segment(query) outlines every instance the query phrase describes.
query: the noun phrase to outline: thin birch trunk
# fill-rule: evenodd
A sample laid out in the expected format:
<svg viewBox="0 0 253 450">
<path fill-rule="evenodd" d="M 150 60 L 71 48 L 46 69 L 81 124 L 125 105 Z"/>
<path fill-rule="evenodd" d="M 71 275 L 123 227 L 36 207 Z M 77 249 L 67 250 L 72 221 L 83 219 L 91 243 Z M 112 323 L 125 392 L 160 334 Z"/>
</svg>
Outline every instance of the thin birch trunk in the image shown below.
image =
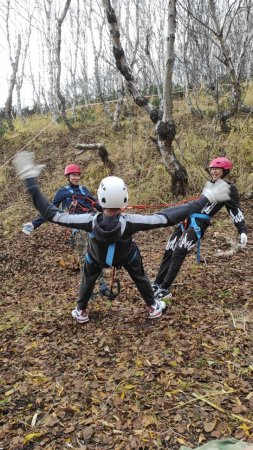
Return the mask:
<svg viewBox="0 0 253 450">
<path fill-rule="evenodd" d="M 59 103 L 59 110 L 61 111 L 61 115 L 64 122 L 67 126 L 69 130 L 73 130 L 73 128 L 69 121 L 67 117 L 66 111 L 65 98 L 61 92 L 60 84 L 61 72 L 61 47 L 62 29 L 62 25 L 63 23 L 69 8 L 71 1 L 72 0 L 66 0 L 66 2 L 61 16 L 57 21 L 57 35 L 56 58 L 57 71 L 56 78 L 56 90 L 57 96 Z"/>
<path fill-rule="evenodd" d="M 12 103 L 13 91 L 16 83 L 16 79 L 18 70 L 20 56 L 21 50 L 21 37 L 18 33 L 17 46 L 14 60 L 12 57 L 10 37 L 9 28 L 9 22 L 10 4 L 10 0 L 8 0 L 7 3 L 6 24 L 7 38 L 9 52 L 9 57 L 12 68 L 12 72 L 9 83 L 7 99 L 5 105 L 5 117 L 10 131 L 13 131 L 14 129 L 12 118 Z"/>
<path fill-rule="evenodd" d="M 47 53 L 48 79 L 49 83 L 48 98 L 48 104 L 50 112 L 52 116 L 52 121 L 56 122 L 57 113 L 56 109 L 56 105 L 54 91 L 54 66 L 53 61 L 54 47 L 52 42 L 51 33 L 52 35 L 51 27 L 52 5 L 52 0 L 44 0 L 44 8 L 46 19 L 46 43 Z"/>
<path fill-rule="evenodd" d="M 104 111 L 106 115 L 111 119 L 109 120 L 113 120 L 113 115 L 111 111 L 109 106 L 105 100 L 105 97 L 102 89 L 99 70 L 99 60 L 101 55 L 102 43 L 102 33 L 104 25 L 104 20 L 103 20 L 101 25 L 99 28 L 99 44 L 98 51 L 95 43 L 93 27 L 93 23 L 91 19 L 91 14 L 92 6 L 90 3 L 90 9 L 88 15 L 89 29 L 90 29 L 92 44 L 94 59 L 94 74 L 96 82 L 97 93 L 100 100 L 103 106 Z"/>
<path fill-rule="evenodd" d="M 213 0 L 208 0 L 209 4 L 210 13 L 214 24 L 215 30 L 215 36 L 219 42 L 221 51 L 223 56 L 223 62 L 226 68 L 231 80 L 232 84 L 232 100 L 230 109 L 226 111 L 222 111 L 219 115 L 221 129 L 224 133 L 228 133 L 231 130 L 227 124 L 227 120 L 235 114 L 238 110 L 241 99 L 242 94 L 240 84 L 237 76 L 236 75 L 234 64 L 233 64 L 230 52 L 227 46 L 226 46 L 223 34 L 223 31 L 220 25 L 218 17 L 216 12 L 215 1 Z"/>
<path fill-rule="evenodd" d="M 20 73 L 17 74 L 16 85 L 17 105 L 17 114 L 19 118 L 23 121 L 24 121 L 24 119 L 22 115 L 21 94 L 21 90 L 23 85 L 25 70 L 25 66 L 27 58 L 28 49 L 30 44 L 32 18 L 33 12 L 32 12 L 29 17 L 29 24 L 27 32 L 25 48 L 24 48 L 22 61 Z"/>
<path fill-rule="evenodd" d="M 169 0 L 168 8 L 167 25 L 166 51 L 165 62 L 165 67 L 163 87 L 164 108 L 162 120 L 156 127 L 158 135 L 158 144 L 162 158 L 171 175 L 172 181 L 172 193 L 184 195 L 188 184 L 188 178 L 186 170 L 176 158 L 173 148 L 173 141 L 176 135 L 176 128 L 173 116 L 172 80 L 175 56 L 174 49 L 176 26 L 176 0 Z"/>
<path fill-rule="evenodd" d="M 124 84 L 122 80 L 121 86 L 118 90 L 118 98 L 114 113 L 113 120 L 113 125 L 112 127 L 113 131 L 118 131 L 121 129 L 120 122 L 120 118 L 124 100 L 124 93 L 125 95 Z"/>
</svg>

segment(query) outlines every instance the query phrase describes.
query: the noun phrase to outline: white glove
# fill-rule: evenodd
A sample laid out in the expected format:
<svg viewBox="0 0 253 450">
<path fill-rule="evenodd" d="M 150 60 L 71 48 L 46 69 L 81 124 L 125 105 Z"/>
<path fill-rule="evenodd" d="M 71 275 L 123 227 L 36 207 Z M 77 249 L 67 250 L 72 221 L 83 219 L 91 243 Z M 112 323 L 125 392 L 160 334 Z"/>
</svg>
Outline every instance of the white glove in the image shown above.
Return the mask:
<svg viewBox="0 0 253 450">
<path fill-rule="evenodd" d="M 240 241 L 241 247 L 242 249 L 246 247 L 247 241 L 247 234 L 245 233 L 241 233 L 240 236 Z"/>
<path fill-rule="evenodd" d="M 18 153 L 13 159 L 13 164 L 15 168 L 17 177 L 21 179 L 22 180 L 24 180 L 28 178 L 33 178 L 38 176 L 42 170 L 45 165 L 35 165 L 34 160 L 34 153 L 26 151 L 25 151 Z"/>
<path fill-rule="evenodd" d="M 230 199 L 230 187 L 228 183 L 221 179 L 220 179 L 213 183 L 207 181 L 202 191 L 202 195 L 206 196 L 208 199 L 210 203 L 218 202 L 222 202 L 226 201 Z"/>
<path fill-rule="evenodd" d="M 33 224 L 31 223 L 26 223 L 24 224 L 23 225 L 22 232 L 27 235 L 29 235 L 33 232 L 34 228 Z"/>
</svg>

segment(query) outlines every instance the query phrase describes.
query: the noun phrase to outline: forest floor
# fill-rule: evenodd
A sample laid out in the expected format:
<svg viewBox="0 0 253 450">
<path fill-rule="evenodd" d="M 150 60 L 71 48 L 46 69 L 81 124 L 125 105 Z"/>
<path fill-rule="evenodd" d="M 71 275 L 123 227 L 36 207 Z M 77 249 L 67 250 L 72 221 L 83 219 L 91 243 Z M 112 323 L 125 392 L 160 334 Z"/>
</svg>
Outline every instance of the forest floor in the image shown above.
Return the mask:
<svg viewBox="0 0 253 450">
<path fill-rule="evenodd" d="M 73 268 L 71 250 L 64 240 L 64 229 L 50 224 L 44 225 L 28 238 L 18 229 L 13 238 L 4 235 L 0 253 L 1 275 L 0 328 L 1 332 L 0 377 L 0 448 L 6 450 L 125 449 L 145 450 L 160 449 L 179 449 L 181 445 L 195 447 L 212 439 L 231 437 L 251 442 L 253 438 L 253 293 L 252 281 L 253 216 L 252 199 L 241 201 L 249 228 L 249 244 L 245 250 L 225 258 L 215 256 L 217 249 L 225 249 L 227 236 L 237 238 L 235 229 L 225 212 L 215 219 L 202 242 L 201 252 L 206 258 L 206 264 L 196 265 L 194 251 L 186 260 L 173 288 L 173 296 L 166 312 L 160 320 L 148 320 L 146 307 L 127 274 L 120 270 L 121 294 L 112 302 L 98 295 L 90 303 L 90 322 L 82 325 L 73 322 L 70 315 L 78 294 L 79 272 Z M 139 234 L 136 238 L 142 252 L 145 268 L 153 280 L 170 231 L 165 229 Z M 110 283 L 111 273 L 108 269 L 108 279 Z"/>
</svg>

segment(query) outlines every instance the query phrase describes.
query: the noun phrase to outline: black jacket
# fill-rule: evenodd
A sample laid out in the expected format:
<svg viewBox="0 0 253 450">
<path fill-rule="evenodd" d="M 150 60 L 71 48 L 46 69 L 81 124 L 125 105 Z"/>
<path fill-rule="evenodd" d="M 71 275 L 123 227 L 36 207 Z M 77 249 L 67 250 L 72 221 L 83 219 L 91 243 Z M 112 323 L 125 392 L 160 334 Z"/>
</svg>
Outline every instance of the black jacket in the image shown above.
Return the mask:
<svg viewBox="0 0 253 450">
<path fill-rule="evenodd" d="M 230 186 L 230 200 L 223 202 L 216 202 L 208 205 L 204 207 L 200 212 L 206 214 L 212 218 L 224 205 L 226 207 L 227 211 L 235 226 L 239 234 L 243 233 L 247 233 L 247 229 L 242 211 L 240 210 L 239 195 L 238 190 L 234 184 L 228 183 Z M 210 225 L 210 221 L 200 219 L 196 219 L 196 223 L 201 227 L 203 231 Z"/>
</svg>

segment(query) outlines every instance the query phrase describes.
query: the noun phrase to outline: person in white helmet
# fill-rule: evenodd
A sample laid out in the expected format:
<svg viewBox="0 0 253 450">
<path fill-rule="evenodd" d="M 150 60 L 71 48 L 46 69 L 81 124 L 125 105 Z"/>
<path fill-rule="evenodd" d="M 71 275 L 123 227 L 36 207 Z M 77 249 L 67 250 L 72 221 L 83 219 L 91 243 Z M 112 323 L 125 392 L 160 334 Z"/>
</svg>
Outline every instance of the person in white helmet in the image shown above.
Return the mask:
<svg viewBox="0 0 253 450">
<path fill-rule="evenodd" d="M 127 188 L 123 180 L 115 176 L 106 177 L 101 182 L 98 189 L 98 200 L 103 209 L 102 213 L 90 213 L 75 215 L 71 215 L 60 210 L 46 199 L 40 191 L 36 179 L 43 167 L 33 162 L 34 155 L 26 151 L 18 153 L 13 161 L 16 169 L 17 176 L 25 182 L 25 186 L 33 201 L 35 207 L 46 220 L 59 225 L 73 228 L 82 229 L 89 233 L 89 241 L 85 259 L 83 276 L 76 308 L 72 312 L 72 317 L 80 323 L 89 322 L 87 307 L 93 291 L 95 283 L 104 267 L 120 266 L 125 268 L 134 282 L 148 308 L 148 318 L 153 319 L 159 318 L 166 308 L 166 302 L 154 299 L 154 293 L 149 279 L 144 270 L 141 255 L 138 247 L 133 240 L 133 235 L 139 231 L 146 231 L 157 228 L 172 226 L 188 217 L 191 213 L 200 211 L 206 205 L 215 201 L 223 201 L 229 199 L 229 185 L 221 180 L 213 185 L 207 182 L 202 194 L 197 200 L 172 208 L 168 208 L 151 215 L 130 214 L 122 213 L 122 209 L 126 208 L 128 204 L 128 193 Z"/>
</svg>

